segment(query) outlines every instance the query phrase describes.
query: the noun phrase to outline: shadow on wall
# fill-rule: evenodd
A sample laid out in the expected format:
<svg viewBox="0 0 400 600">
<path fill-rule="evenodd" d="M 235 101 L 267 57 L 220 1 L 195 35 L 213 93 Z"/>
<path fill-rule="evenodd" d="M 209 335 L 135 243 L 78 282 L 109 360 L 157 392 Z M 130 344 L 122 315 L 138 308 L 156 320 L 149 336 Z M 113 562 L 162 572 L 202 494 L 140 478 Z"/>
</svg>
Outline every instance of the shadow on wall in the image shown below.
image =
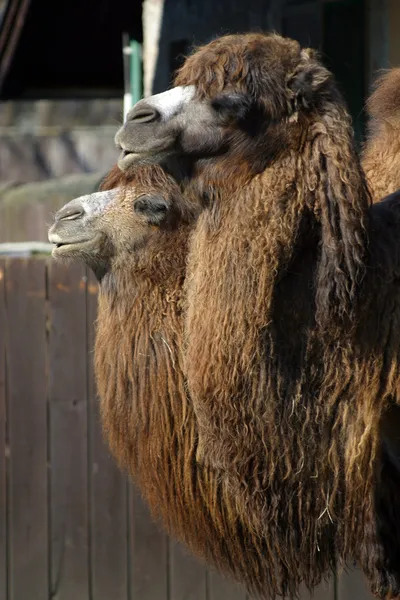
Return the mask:
<svg viewBox="0 0 400 600">
<path fill-rule="evenodd" d="M 215 37 L 227 33 L 254 31 L 276 31 L 298 40 L 304 46 L 309 46 L 319 50 L 327 67 L 332 70 L 346 99 L 353 118 L 357 139 L 361 140 L 364 133 L 364 106 L 366 90 L 365 66 L 366 46 L 365 34 L 366 26 L 365 20 L 366 12 L 364 0 L 341 0 L 341 2 L 323 3 L 318 0 L 298 0 L 292 3 L 285 0 L 249 0 L 245 2 L 237 0 L 204 0 L 200 3 L 192 0 L 164 0 L 158 51 L 155 68 L 151 93 L 159 93 L 171 87 L 174 71 L 181 65 L 187 53 L 191 51 L 193 46 L 206 43 Z M 149 14 L 149 26 L 153 33 L 154 15 Z M 144 32 L 148 24 L 144 22 Z M 155 1 L 152 6 L 157 10 Z M 145 0 L 151 4 L 153 0 Z"/>
<path fill-rule="evenodd" d="M 181 65 L 187 53 L 196 45 L 207 43 L 213 38 L 227 33 L 266 30 L 276 28 L 277 24 L 273 24 L 273 5 L 277 4 L 277 0 L 249 0 L 245 2 L 228 0 L 204 0 L 198 3 L 191 0 L 165 0 L 161 26 L 157 61 L 154 74 L 152 94 L 162 92 L 171 86 L 174 71 Z"/>
</svg>

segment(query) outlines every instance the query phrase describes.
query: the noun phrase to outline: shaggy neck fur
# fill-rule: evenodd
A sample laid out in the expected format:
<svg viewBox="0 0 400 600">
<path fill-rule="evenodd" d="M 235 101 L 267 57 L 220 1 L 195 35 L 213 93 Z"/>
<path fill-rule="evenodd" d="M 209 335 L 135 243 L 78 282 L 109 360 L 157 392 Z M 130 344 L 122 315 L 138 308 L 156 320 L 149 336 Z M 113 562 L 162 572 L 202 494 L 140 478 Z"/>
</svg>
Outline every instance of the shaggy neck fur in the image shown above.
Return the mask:
<svg viewBox="0 0 400 600">
<path fill-rule="evenodd" d="M 293 592 L 303 580 L 311 589 L 338 560 L 358 560 L 379 595 L 398 588 L 398 567 L 387 564 L 376 495 L 380 477 L 379 430 L 381 416 L 390 396 L 396 394 L 398 363 L 394 355 L 389 368 L 376 338 L 367 356 L 362 332 L 371 325 L 371 290 L 374 273 L 366 277 L 370 261 L 367 238 L 372 233 L 368 213 L 370 201 L 354 147 L 349 119 L 344 109 L 326 106 L 325 117 L 312 122 L 300 148 L 280 159 L 237 191 L 219 186 L 210 209 L 201 215 L 192 243 L 189 261 L 186 369 L 199 427 L 198 459 L 227 473 L 232 488 L 254 519 L 254 528 L 262 530 L 269 541 L 267 560 L 278 577 L 268 582 L 271 597 L 283 589 Z"/>
<path fill-rule="evenodd" d="M 279 52 L 273 68 L 294 79 L 298 89 L 311 80 L 318 97 L 303 95 L 301 110 L 275 128 L 267 127 L 274 144 L 262 130 L 253 161 L 250 146 L 239 146 L 243 157 L 202 160 L 181 188 L 205 207 L 191 240 L 188 260 L 185 362 L 182 357 L 182 313 L 176 314 L 158 289 L 146 286 L 116 295 L 119 280 L 114 278 L 115 295 L 101 298 L 97 362 L 97 370 L 104 402 L 103 417 L 115 454 L 133 470 L 154 513 L 167 523 L 168 528 L 199 554 L 229 569 L 266 597 L 297 594 L 301 581 L 312 589 L 337 561 L 357 560 L 380 598 L 393 598 L 400 594 L 400 519 L 396 507 L 399 479 L 380 442 L 399 397 L 399 326 L 397 322 L 397 229 L 391 210 L 370 211 L 370 200 L 354 148 L 349 117 L 327 73 L 306 51 L 298 72 L 290 73 Z M 265 87 L 272 116 L 302 98 L 291 93 L 286 77 L 269 81 L 270 71 L 258 67 L 263 45 L 288 45 L 279 38 L 255 35 L 218 39 L 189 58 L 178 75 L 177 85 L 196 85 L 201 97 L 222 92 L 230 76 L 231 87 L 258 97 Z M 152 372 L 141 359 L 138 348 L 158 366 Z M 172 329 L 162 329 L 159 316 L 170 314 Z M 245 549 L 250 538 L 254 552 L 247 565 Z M 184 395 L 183 366 L 192 402 Z M 133 290 L 138 298 L 152 299 L 133 304 Z M 167 345 L 154 333 L 161 331 Z M 126 352 L 120 356 L 121 339 Z M 155 297 L 164 308 L 156 308 Z"/>
<path fill-rule="evenodd" d="M 95 367 L 101 403 L 101 413 L 104 430 L 112 451 L 122 467 L 127 468 L 136 480 L 155 518 L 162 521 L 168 532 L 186 544 L 194 553 L 245 584 L 249 591 L 263 596 L 269 588 L 270 564 L 264 560 L 268 543 L 249 526 L 246 510 L 237 506 L 235 497 L 211 468 L 199 466 L 196 461 L 198 438 L 196 422 L 191 401 L 187 395 L 183 373 L 182 339 L 183 335 L 183 283 L 189 231 L 183 228 L 178 234 L 169 234 L 144 252 L 118 257 L 101 284 L 95 352 Z"/>
</svg>

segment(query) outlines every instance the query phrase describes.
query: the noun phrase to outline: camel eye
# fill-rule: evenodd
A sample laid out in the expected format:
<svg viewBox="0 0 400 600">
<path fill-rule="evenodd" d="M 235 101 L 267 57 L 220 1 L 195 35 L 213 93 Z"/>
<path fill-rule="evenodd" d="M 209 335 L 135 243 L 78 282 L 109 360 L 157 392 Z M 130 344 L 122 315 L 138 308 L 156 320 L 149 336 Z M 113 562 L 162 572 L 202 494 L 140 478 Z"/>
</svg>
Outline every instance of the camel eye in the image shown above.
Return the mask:
<svg viewBox="0 0 400 600">
<path fill-rule="evenodd" d="M 145 218 L 150 225 L 160 225 L 167 216 L 169 208 L 169 204 L 167 200 L 157 195 L 144 195 L 137 199 L 134 204 L 134 209 L 135 213 Z"/>
<path fill-rule="evenodd" d="M 228 94 L 223 94 L 214 98 L 212 101 L 212 106 L 213 108 L 223 120 L 231 120 L 240 121 L 245 119 L 248 115 L 252 107 L 252 103 L 250 99 L 243 94 L 235 93 Z"/>
</svg>

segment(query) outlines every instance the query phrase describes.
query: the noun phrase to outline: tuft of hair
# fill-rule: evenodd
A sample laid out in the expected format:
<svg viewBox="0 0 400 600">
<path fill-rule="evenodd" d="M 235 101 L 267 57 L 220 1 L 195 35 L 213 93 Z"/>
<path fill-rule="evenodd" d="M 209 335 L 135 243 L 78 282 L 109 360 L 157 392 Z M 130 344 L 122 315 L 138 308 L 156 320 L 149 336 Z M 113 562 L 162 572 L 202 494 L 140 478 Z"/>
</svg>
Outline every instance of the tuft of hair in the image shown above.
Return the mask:
<svg viewBox="0 0 400 600">
<path fill-rule="evenodd" d="M 395 68 L 381 73 L 375 83 L 373 92 L 368 100 L 366 105 L 369 118 L 368 133 L 363 152 L 362 165 L 366 174 L 373 198 L 375 203 L 400 188 L 400 68 Z"/>
<path fill-rule="evenodd" d="M 375 82 L 373 92 L 367 101 L 366 105 L 369 116 L 377 123 L 385 122 L 400 128 L 400 68 L 394 68 L 382 72 Z"/>
</svg>

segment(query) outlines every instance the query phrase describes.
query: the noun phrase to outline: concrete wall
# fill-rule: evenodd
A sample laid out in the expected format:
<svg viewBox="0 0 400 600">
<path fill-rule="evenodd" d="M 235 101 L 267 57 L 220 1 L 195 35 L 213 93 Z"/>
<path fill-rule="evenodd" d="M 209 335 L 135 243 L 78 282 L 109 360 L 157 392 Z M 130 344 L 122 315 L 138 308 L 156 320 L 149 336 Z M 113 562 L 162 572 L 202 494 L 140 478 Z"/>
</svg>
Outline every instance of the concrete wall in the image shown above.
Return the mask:
<svg viewBox="0 0 400 600">
<path fill-rule="evenodd" d="M 113 140 L 118 125 L 122 120 L 122 100 L 104 100 L 74 101 L 63 101 L 12 102 L 0 103 L 0 182 L 15 181 L 19 182 L 38 181 L 78 173 L 87 173 L 106 170 L 116 161 L 117 153 Z"/>
<path fill-rule="evenodd" d="M 30 241 L 47 241 L 47 229 L 53 218 L 53 214 L 68 201 L 76 197 L 91 193 L 96 190 L 106 172 L 95 172 L 97 173 L 72 175 L 46 181 L 29 183 L 20 185 L 10 184 L 0 186 L 0 243 Z"/>
<path fill-rule="evenodd" d="M 122 120 L 122 100 L 42 101 L 33 102 L 14 102 L 0 103 L 0 242 L 47 241 L 47 226 L 52 218 L 52 213 L 70 199 L 94 191 L 102 177 L 117 160 L 118 154 L 114 142 L 115 133 Z"/>
</svg>

